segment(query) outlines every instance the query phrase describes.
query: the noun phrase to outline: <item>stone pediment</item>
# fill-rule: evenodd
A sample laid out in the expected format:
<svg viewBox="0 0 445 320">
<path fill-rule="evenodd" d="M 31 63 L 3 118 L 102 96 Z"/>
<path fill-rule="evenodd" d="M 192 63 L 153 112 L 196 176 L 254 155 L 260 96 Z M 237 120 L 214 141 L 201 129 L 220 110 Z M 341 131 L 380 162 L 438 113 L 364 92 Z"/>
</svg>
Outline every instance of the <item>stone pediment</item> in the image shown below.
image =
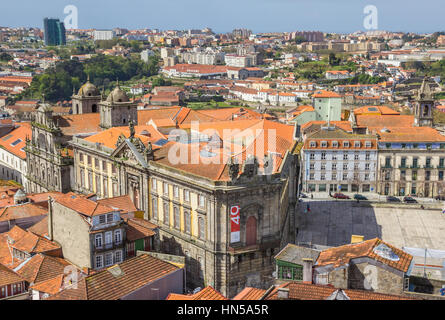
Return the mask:
<svg viewBox="0 0 445 320">
<path fill-rule="evenodd" d="M 148 160 L 150 160 L 148 152 L 148 148 L 144 145 L 140 139 L 136 138 L 125 138 L 122 134 L 118 139 L 118 141 L 116 145 L 117 147 L 111 155 L 111 157 L 117 158 L 129 163 L 130 164 L 139 165 L 145 168 L 149 167 L 148 166 Z"/>
</svg>

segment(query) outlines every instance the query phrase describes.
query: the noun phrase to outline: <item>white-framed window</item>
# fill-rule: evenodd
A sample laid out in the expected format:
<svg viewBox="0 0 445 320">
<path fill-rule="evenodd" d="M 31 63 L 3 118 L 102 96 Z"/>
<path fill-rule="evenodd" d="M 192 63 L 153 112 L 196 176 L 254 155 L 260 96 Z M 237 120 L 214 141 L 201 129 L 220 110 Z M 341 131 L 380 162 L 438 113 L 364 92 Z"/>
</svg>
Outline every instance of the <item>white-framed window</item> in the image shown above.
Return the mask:
<svg viewBox="0 0 445 320">
<path fill-rule="evenodd" d="M 163 209 L 164 219 L 163 217 L 164 221 L 164 224 L 169 225 L 170 211 L 169 203 L 165 202 L 163 204 Z"/>
<path fill-rule="evenodd" d="M 191 215 L 190 211 L 186 210 L 185 212 L 184 210 L 185 226 L 185 232 L 189 234 L 191 233 Z"/>
<path fill-rule="evenodd" d="M 175 205 L 173 209 L 174 213 L 174 224 L 175 228 L 180 229 L 180 212 L 178 207 L 176 206 Z"/>
<path fill-rule="evenodd" d="M 338 141 L 332 141 L 332 147 L 337 148 L 338 146 Z"/>
<path fill-rule="evenodd" d="M 122 250 L 117 250 L 119 251 L 115 251 L 115 263 L 118 264 L 116 263 L 121 263 L 123 261 Z"/>
<path fill-rule="evenodd" d="M 315 180 L 315 178 L 314 173 L 311 173 L 309 177 L 309 180 Z"/>
<path fill-rule="evenodd" d="M 337 160 L 337 153 L 338 152 L 334 151 L 332 153 L 332 160 Z"/>
<path fill-rule="evenodd" d="M 348 160 L 348 155 L 349 154 L 345 153 L 343 155 L 343 160 Z"/>
<path fill-rule="evenodd" d="M 153 191 L 157 191 L 157 180 L 154 178 L 152 178 L 152 187 Z"/>
<path fill-rule="evenodd" d="M 204 208 L 205 208 L 206 200 L 205 202 L 205 197 L 202 195 L 198 195 L 198 203 L 199 207 Z"/>
<path fill-rule="evenodd" d="M 367 172 L 364 177 L 364 180 L 367 181 L 369 180 L 370 176 Z"/>
<path fill-rule="evenodd" d="M 327 164 L 323 163 L 321 165 L 321 170 L 326 170 L 326 165 Z"/>
<path fill-rule="evenodd" d="M 152 201 L 152 217 L 156 219 L 160 219 L 158 217 L 158 202 L 157 198 L 153 198 Z"/>
<path fill-rule="evenodd" d="M 345 163 L 343 165 L 343 170 L 348 170 L 348 165 L 349 164 Z"/>
<path fill-rule="evenodd" d="M 315 160 L 315 153 L 310 153 L 310 160 Z"/>
<path fill-rule="evenodd" d="M 189 202 L 190 202 L 190 191 L 186 189 L 183 190 L 184 201 Z"/>
<path fill-rule="evenodd" d="M 367 148 L 371 148 L 372 144 L 372 142 L 370 141 L 365 141 L 365 147 Z"/>
<path fill-rule="evenodd" d="M 95 267 L 98 268 L 102 268 L 103 266 L 103 256 L 101 255 L 97 255 L 95 261 Z"/>
<path fill-rule="evenodd" d="M 326 160 L 326 152 L 322 152 L 321 154 L 321 158 L 322 160 Z"/>
<path fill-rule="evenodd" d="M 349 148 L 349 141 L 344 141 L 343 144 L 344 149 L 345 148 Z"/>
<path fill-rule="evenodd" d="M 102 248 L 102 234 L 96 234 L 95 237 L 95 247 L 98 248 Z"/>
<path fill-rule="evenodd" d="M 336 163 L 332 163 L 332 170 L 337 170 L 337 164 Z"/>
<path fill-rule="evenodd" d="M 325 180 L 325 174 L 321 174 L 320 179 L 321 180 Z"/>
<path fill-rule="evenodd" d="M 332 173 L 331 181 L 332 180 L 337 180 L 337 174 L 336 173 Z"/>
<path fill-rule="evenodd" d="M 365 166 L 365 170 L 368 171 L 370 170 L 370 163 L 366 163 Z"/>
<path fill-rule="evenodd" d="M 113 213 L 108 213 L 106 216 L 107 223 L 113 222 Z"/>
<path fill-rule="evenodd" d="M 106 216 L 104 215 L 100 215 L 99 218 L 99 224 L 104 224 L 106 221 Z"/>
<path fill-rule="evenodd" d="M 168 195 L 168 184 L 167 182 L 163 182 L 163 191 L 164 195 Z"/>
<path fill-rule="evenodd" d="M 370 160 L 370 152 L 366 152 L 365 156 L 365 160 L 368 161 Z"/>
<path fill-rule="evenodd" d="M 343 181 L 349 180 L 348 179 L 348 174 L 347 173 L 343 173 Z"/>
<path fill-rule="evenodd" d="M 114 235 L 115 241 L 116 244 L 120 244 L 122 241 L 122 231 L 119 229 L 118 229 L 114 231 Z"/>
<path fill-rule="evenodd" d="M 359 154 L 354 154 L 354 160 L 359 160 Z"/>
<path fill-rule="evenodd" d="M 354 166 L 354 170 L 358 170 L 359 168 L 359 167 L 358 163 L 355 163 Z"/>
<path fill-rule="evenodd" d="M 198 222 L 199 238 L 201 239 L 205 239 L 205 229 L 204 218 L 200 217 L 199 219 L 198 217 Z"/>
<path fill-rule="evenodd" d="M 360 148 L 361 146 L 361 142 L 359 141 L 354 141 L 354 147 L 356 148 Z"/>
<path fill-rule="evenodd" d="M 315 164 L 314 163 L 310 163 L 310 170 L 314 170 Z"/>
<path fill-rule="evenodd" d="M 105 245 L 109 245 L 112 244 L 112 231 L 107 231 L 109 232 L 105 232 Z"/>
<path fill-rule="evenodd" d="M 321 147 L 326 148 L 327 146 L 327 141 L 321 141 Z"/>
<path fill-rule="evenodd" d="M 310 141 L 310 146 L 311 148 L 315 148 L 316 146 L 316 142 L 314 141 Z"/>
<path fill-rule="evenodd" d="M 105 266 L 107 267 L 113 265 L 113 253 L 106 253 L 105 256 Z"/>
<path fill-rule="evenodd" d="M 174 198 L 178 199 L 179 197 L 179 188 L 178 186 L 174 186 L 173 188 L 173 192 Z"/>
</svg>

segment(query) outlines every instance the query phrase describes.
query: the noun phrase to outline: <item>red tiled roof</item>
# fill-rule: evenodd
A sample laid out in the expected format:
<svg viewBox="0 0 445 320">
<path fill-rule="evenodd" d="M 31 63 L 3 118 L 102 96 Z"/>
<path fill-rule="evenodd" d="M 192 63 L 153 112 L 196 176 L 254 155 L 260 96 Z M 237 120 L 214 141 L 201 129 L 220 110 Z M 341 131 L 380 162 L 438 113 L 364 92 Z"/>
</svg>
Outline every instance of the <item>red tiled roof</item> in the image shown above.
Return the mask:
<svg viewBox="0 0 445 320">
<path fill-rule="evenodd" d="M 178 294 L 170 293 L 166 300 L 229 300 L 225 297 L 219 292 L 212 287 L 208 286 L 203 289 L 197 293 L 189 295 Z"/>
<path fill-rule="evenodd" d="M 12 270 L 2 264 L 0 264 L 0 287 L 5 286 L 11 284 L 19 283 L 25 280 L 18 274 Z"/>
<path fill-rule="evenodd" d="M 245 288 L 232 299 L 235 300 L 258 300 L 265 294 L 266 290 L 262 289 L 260 289 L 249 287 L 247 287 Z"/>
<path fill-rule="evenodd" d="M 112 208 L 93 201 L 80 196 L 76 196 L 72 195 L 72 196 L 66 195 L 68 196 L 62 196 L 54 200 L 58 203 L 77 212 L 87 216 L 91 216 L 100 215 L 117 211 L 117 210 Z"/>
<path fill-rule="evenodd" d="M 359 243 L 349 244 L 337 247 L 330 248 L 322 251 L 319 256 L 314 267 L 331 265 L 335 268 L 349 263 L 350 260 L 355 258 L 366 257 L 379 261 L 387 265 L 403 272 L 407 272 L 413 257 L 409 254 L 377 238 L 367 240 Z M 379 244 L 383 244 L 389 247 L 399 258 L 399 260 L 395 261 L 384 258 L 373 251 Z"/>
</svg>

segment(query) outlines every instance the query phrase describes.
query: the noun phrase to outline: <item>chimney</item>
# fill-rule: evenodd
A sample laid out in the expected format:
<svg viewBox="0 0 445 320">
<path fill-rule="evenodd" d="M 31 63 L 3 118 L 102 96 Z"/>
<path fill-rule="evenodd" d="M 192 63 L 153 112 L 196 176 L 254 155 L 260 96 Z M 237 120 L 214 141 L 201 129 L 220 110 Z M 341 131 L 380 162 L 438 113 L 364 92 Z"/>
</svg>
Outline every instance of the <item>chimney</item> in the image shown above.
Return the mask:
<svg viewBox="0 0 445 320">
<path fill-rule="evenodd" d="M 277 291 L 277 298 L 280 299 L 289 299 L 289 288 L 278 288 Z"/>
<path fill-rule="evenodd" d="M 309 258 L 303 258 L 303 282 L 306 283 L 312 283 L 312 274 L 313 260 Z"/>
<path fill-rule="evenodd" d="M 48 234 L 49 240 L 53 241 L 53 199 L 50 195 L 48 201 Z"/>
</svg>

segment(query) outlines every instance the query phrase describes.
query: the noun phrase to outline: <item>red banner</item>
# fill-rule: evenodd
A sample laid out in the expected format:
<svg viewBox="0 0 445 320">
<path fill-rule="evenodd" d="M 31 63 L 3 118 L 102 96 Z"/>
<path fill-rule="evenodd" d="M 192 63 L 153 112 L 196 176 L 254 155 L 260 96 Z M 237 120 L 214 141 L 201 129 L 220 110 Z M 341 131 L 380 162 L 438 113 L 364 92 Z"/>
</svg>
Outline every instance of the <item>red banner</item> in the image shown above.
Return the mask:
<svg viewBox="0 0 445 320">
<path fill-rule="evenodd" d="M 232 206 L 231 209 L 230 213 L 231 225 L 231 242 L 239 242 L 240 240 L 240 206 Z"/>
</svg>

